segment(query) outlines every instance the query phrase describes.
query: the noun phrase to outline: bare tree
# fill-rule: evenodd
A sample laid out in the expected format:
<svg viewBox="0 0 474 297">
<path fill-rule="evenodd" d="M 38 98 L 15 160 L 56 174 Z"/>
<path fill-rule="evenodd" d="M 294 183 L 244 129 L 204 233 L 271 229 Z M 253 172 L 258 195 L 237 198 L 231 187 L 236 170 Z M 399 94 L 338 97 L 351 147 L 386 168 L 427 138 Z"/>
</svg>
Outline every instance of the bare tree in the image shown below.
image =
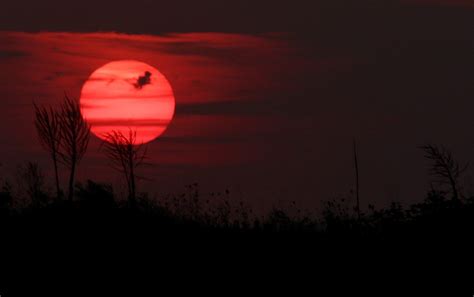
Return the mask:
<svg viewBox="0 0 474 297">
<path fill-rule="evenodd" d="M 34 102 L 35 114 L 35 125 L 38 135 L 40 142 L 43 147 L 50 155 L 52 159 L 54 168 L 55 179 L 56 193 L 56 197 L 59 198 L 61 194 L 60 186 L 59 181 L 58 166 L 58 162 L 59 152 L 61 140 L 61 133 L 60 120 L 59 113 L 51 107 L 47 108 L 43 106 L 37 106 Z"/>
<path fill-rule="evenodd" d="M 60 126 L 61 140 L 59 153 L 64 163 L 70 170 L 68 189 L 68 200 L 72 202 L 73 196 L 73 189 L 76 167 L 86 152 L 90 137 L 90 127 L 81 114 L 79 103 L 65 95 L 65 98 L 61 106 L 59 118 L 60 118 Z"/>
<path fill-rule="evenodd" d="M 137 144 L 136 139 L 136 133 L 129 129 L 129 133 L 128 137 L 117 131 L 113 131 L 105 135 L 105 139 L 103 146 L 105 149 L 105 153 L 111 162 L 111 167 L 123 174 L 127 183 L 129 197 L 128 198 L 131 205 L 134 205 L 136 198 L 136 169 L 142 165 L 144 165 L 147 153 L 146 148 L 143 143 Z"/>
<path fill-rule="evenodd" d="M 452 153 L 446 148 L 428 144 L 421 147 L 421 148 L 425 153 L 425 157 L 432 162 L 430 169 L 430 174 L 437 178 L 436 182 L 443 185 L 448 185 L 451 190 L 453 200 L 459 199 L 459 191 L 458 180 L 462 173 L 468 168 L 468 164 L 461 164 L 454 158 Z"/>
<path fill-rule="evenodd" d="M 31 201 L 34 206 L 39 206 L 45 203 L 47 199 L 47 196 L 44 189 L 45 187 L 45 180 L 43 172 L 37 163 L 31 162 L 27 162 L 26 164 L 18 167 L 18 178 L 22 186 L 25 190 L 27 195 L 31 200 Z"/>
</svg>

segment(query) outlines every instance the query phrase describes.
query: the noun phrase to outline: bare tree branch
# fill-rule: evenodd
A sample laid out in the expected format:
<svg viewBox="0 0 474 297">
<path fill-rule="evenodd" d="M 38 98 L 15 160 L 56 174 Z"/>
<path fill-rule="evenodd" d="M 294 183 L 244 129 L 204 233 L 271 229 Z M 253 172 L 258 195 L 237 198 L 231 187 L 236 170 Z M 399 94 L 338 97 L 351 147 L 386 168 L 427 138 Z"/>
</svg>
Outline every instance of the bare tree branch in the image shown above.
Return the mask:
<svg viewBox="0 0 474 297">
<path fill-rule="evenodd" d="M 72 202 L 73 194 L 73 187 L 76 167 L 83 157 L 87 149 L 90 137 L 90 127 L 83 117 L 81 113 L 80 107 L 78 102 L 70 98 L 66 95 L 62 104 L 59 116 L 61 130 L 61 138 L 59 154 L 63 162 L 70 170 L 70 174 L 68 188 L 68 199 Z"/>
<path fill-rule="evenodd" d="M 434 145 L 428 144 L 420 147 L 425 153 L 424 157 L 432 162 L 431 166 L 429 169 L 430 174 L 436 178 L 435 182 L 442 185 L 449 185 L 454 199 L 459 199 L 459 191 L 458 180 L 462 173 L 466 171 L 468 167 L 468 163 L 462 165 L 456 160 L 451 152 L 445 148 Z"/>
<path fill-rule="evenodd" d="M 56 190 L 56 195 L 58 199 L 61 194 L 60 186 L 59 182 L 58 165 L 58 157 L 62 136 L 61 132 L 60 119 L 59 113 L 51 107 L 47 108 L 43 106 L 39 106 L 34 103 L 35 113 L 35 125 L 38 135 L 40 142 L 43 147 L 50 155 L 52 159 L 54 167 L 55 180 Z"/>
<path fill-rule="evenodd" d="M 106 134 L 104 144 L 103 142 L 104 151 L 110 162 L 112 168 L 122 173 L 126 180 L 129 193 L 129 201 L 132 206 L 135 202 L 136 196 L 136 180 L 138 177 L 136 174 L 136 169 L 141 166 L 146 164 L 145 161 L 147 158 L 147 149 L 143 143 L 137 144 L 136 141 L 136 132 L 130 129 L 128 137 L 124 136 L 120 131 L 112 131 Z"/>
</svg>

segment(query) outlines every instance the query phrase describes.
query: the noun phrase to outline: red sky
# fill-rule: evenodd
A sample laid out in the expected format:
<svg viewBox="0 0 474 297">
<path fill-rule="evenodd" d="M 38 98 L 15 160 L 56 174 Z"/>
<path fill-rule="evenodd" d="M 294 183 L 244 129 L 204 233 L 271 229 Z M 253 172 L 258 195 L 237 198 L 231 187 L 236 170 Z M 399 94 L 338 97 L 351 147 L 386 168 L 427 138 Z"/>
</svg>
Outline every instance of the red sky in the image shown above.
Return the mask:
<svg viewBox="0 0 474 297">
<path fill-rule="evenodd" d="M 307 1 L 305 5 L 288 7 L 278 0 L 270 8 L 244 1 L 218 15 L 205 8 L 217 3 L 205 0 L 199 8 L 179 12 L 172 4 L 165 4 L 166 14 L 152 15 L 154 2 L 139 1 L 132 7 L 117 6 L 102 18 L 98 18 L 102 3 L 86 13 L 87 4 L 67 9 L 59 2 L 47 1 L 34 9 L 19 1 L 8 3 L 0 13 L 0 100 L 2 114 L 0 132 L 1 171 L 4 176 L 14 171 L 17 164 L 31 159 L 39 161 L 46 170 L 50 168 L 46 154 L 39 147 L 34 130 L 32 102 L 57 105 L 64 91 L 78 98 L 82 85 L 93 71 L 110 61 L 128 59 L 143 61 L 155 67 L 166 76 L 173 88 L 177 105 L 174 119 L 162 137 L 149 144 L 150 157 L 155 166 L 144 171 L 153 181 L 141 183 L 142 188 L 154 192 L 178 192 L 186 184 L 198 181 L 206 191 L 222 190 L 230 186 L 231 191 L 260 207 L 296 200 L 302 205 L 311 207 L 336 195 L 346 195 L 353 186 L 351 144 L 354 137 L 358 140 L 360 149 L 361 191 L 365 202 L 388 203 L 392 198 L 404 201 L 421 199 L 429 185 L 422 154 L 416 147 L 427 142 L 441 143 L 451 148 L 461 160 L 470 160 L 474 143 L 471 134 L 474 91 L 473 25 L 474 11 L 467 5 L 450 5 L 451 1 L 415 1 L 363 2 L 337 1 L 341 6 L 323 1 Z M 117 183 L 117 175 L 111 172 L 99 149 L 100 140 L 95 137 L 79 170 L 79 177 Z M 118 31 L 127 33 L 96 32 L 97 30 Z M 43 10 L 54 4 L 57 9 Z M 4 15 L 6 10 L 18 13 Z"/>
<path fill-rule="evenodd" d="M 274 110 L 281 102 L 281 97 L 299 93 L 304 84 L 293 78 L 316 66 L 320 75 L 332 68 L 345 67 L 339 62 L 318 61 L 304 56 L 304 52 L 286 39 L 284 34 L 272 34 L 257 36 L 234 34 L 201 33 L 187 34 L 171 34 L 166 36 L 128 35 L 109 33 L 80 34 L 76 33 L 29 33 L 3 32 L 1 51 L 6 56 L 1 61 L 3 70 L 0 76 L 0 92 L 3 96 L 2 109 L 7 111 L 2 120 L 2 142 L 12 149 L 6 150 L 5 158 L 16 162 L 6 162 L 5 167 L 10 168 L 28 156 L 46 159 L 38 145 L 32 123 L 32 100 L 41 104 L 58 104 L 64 91 L 78 99 L 83 84 L 94 70 L 108 62 L 116 60 L 133 59 L 143 61 L 159 69 L 169 80 L 174 90 L 177 106 L 176 115 L 164 136 L 150 144 L 149 151 L 156 168 L 148 170 L 155 182 L 166 191 L 177 190 L 187 183 L 203 180 L 213 180 L 215 175 L 223 175 L 215 184 L 216 190 L 239 185 L 234 174 L 248 174 L 252 172 L 239 172 L 240 166 L 257 166 L 258 162 L 269 162 L 271 151 L 265 144 L 271 138 L 277 146 L 291 132 L 286 126 L 287 121 L 292 121 L 291 126 L 305 125 L 309 116 L 294 119 L 289 117 L 284 110 Z M 80 177 L 109 181 L 114 179 L 98 150 L 100 141 L 94 137 L 86 159 L 80 169 Z M 238 168 L 225 170 L 229 176 L 219 173 L 222 167 Z M 270 160 L 271 163 L 287 162 L 286 157 L 281 160 Z M 295 101 L 290 108 L 299 110 L 298 102 Z M 47 159 L 41 164 L 48 168 Z M 285 149 L 291 148 L 292 144 L 285 144 Z M 255 179 L 244 176 L 242 180 Z M 284 180 L 286 173 L 279 173 Z"/>
</svg>

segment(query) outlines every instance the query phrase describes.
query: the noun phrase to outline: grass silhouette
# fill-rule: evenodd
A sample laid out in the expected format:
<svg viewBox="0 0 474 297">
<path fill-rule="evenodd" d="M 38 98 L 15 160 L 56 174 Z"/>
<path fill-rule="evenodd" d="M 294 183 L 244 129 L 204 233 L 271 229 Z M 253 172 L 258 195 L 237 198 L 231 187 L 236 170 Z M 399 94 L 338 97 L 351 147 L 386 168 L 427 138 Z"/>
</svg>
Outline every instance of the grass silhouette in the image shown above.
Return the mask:
<svg viewBox="0 0 474 297">
<path fill-rule="evenodd" d="M 139 295 L 136 291 L 162 292 L 164 279 L 151 279 L 143 285 L 143 277 L 152 273 L 144 269 L 137 272 L 131 263 L 141 263 L 165 275 L 182 275 L 167 282 L 174 287 L 204 282 L 210 275 L 218 282 L 239 282 L 239 286 L 249 284 L 239 279 L 251 277 L 262 282 L 261 278 L 287 283 L 304 280 L 317 292 L 324 292 L 323 286 L 333 294 L 365 293 L 408 292 L 407 284 L 414 284 L 423 295 L 429 292 L 438 293 L 441 287 L 449 291 L 449 296 L 457 296 L 454 292 L 460 292 L 464 296 L 472 293 L 468 274 L 458 267 L 469 268 L 467 260 L 472 253 L 469 243 L 474 230 L 474 198 L 452 199 L 437 191 L 430 191 L 424 201 L 405 207 L 397 203 L 378 209 L 372 207 L 360 214 L 340 199 L 328 200 L 320 213 L 311 215 L 276 207 L 264 216 L 257 215 L 243 203 L 233 203 L 226 193 L 217 194 L 219 204 L 202 197 L 197 184 L 189 185 L 185 193 L 156 200 L 141 194 L 134 203 L 116 200 L 116 195 L 110 185 L 88 181 L 75 185 L 75 200 L 57 199 L 53 193 L 45 203 L 28 203 L 19 207 L 11 203 L 17 198 L 7 184 L 0 194 L 0 237 L 3 252 L 2 267 L 7 273 L 17 266 L 22 276 L 16 279 L 14 273 L 3 279 L 16 286 L 6 291 L 9 295 L 24 296 L 41 293 L 49 295 L 55 291 L 60 296 L 66 292 L 76 292 L 77 288 L 87 288 L 86 284 L 68 278 L 51 280 L 44 272 L 53 263 L 63 263 L 63 267 L 56 274 L 66 271 L 81 275 L 77 267 L 85 266 L 85 275 L 90 275 L 89 268 L 106 258 L 116 266 L 122 267 L 123 281 L 130 286 L 130 294 Z M 36 273 L 25 277 L 23 270 L 32 266 L 37 268 Z M 43 284 L 43 291 L 32 285 L 32 280 Z M 118 286 L 115 282 L 109 290 L 122 290 L 123 285 Z M 99 276 L 99 283 L 104 285 L 106 280 Z M 59 284 L 72 284 L 64 290 Z M 385 287 L 380 292 L 374 284 Z M 328 280 L 339 285 L 332 287 Z M 238 269 L 251 271 L 237 273 Z M 211 268 L 211 274 L 203 273 Z"/>
<path fill-rule="evenodd" d="M 368 211 L 360 213 L 360 218 L 356 208 L 349 207 L 344 199 L 335 199 L 325 202 L 320 214 L 302 214 L 302 210 L 292 211 L 274 207 L 267 215 L 256 214 L 246 203 L 231 201 L 228 193 L 214 194 L 221 197 L 212 201 L 202 198 L 197 184 L 187 185 L 185 193 L 166 197 L 162 199 L 151 199 L 144 194 L 137 196 L 137 202 L 117 201 L 112 186 L 88 180 L 85 184 L 79 183 L 75 185 L 75 201 L 57 200 L 54 194 L 49 197 L 40 189 L 35 189 L 29 203 L 19 207 L 13 205 L 14 195 L 8 185 L 4 185 L 0 198 L 0 219 L 4 227 L 9 225 L 13 230 L 22 225 L 38 228 L 42 226 L 52 231 L 61 229 L 68 224 L 85 229 L 105 224 L 118 230 L 125 225 L 148 230 L 152 236 L 155 231 L 225 232 L 282 234 L 289 233 L 309 233 L 318 238 L 325 239 L 363 238 L 368 239 L 412 237 L 462 236 L 474 232 L 474 198 L 454 199 L 448 198 L 441 192 L 431 190 L 424 201 L 405 207 L 398 203 L 393 203 L 387 207 L 378 209 L 369 206 Z M 42 203 L 38 203 L 37 192 L 42 192 Z"/>
<path fill-rule="evenodd" d="M 360 208 L 358 160 L 355 139 L 353 147 L 356 175 L 356 207 L 347 206 L 345 199 L 326 201 L 320 214 L 305 214 L 297 208 L 296 214 L 288 209 L 274 208 L 267 215 L 257 214 L 242 202 L 229 200 L 229 192 L 211 194 L 212 200 L 201 197 L 198 184 L 187 185 L 185 193 L 158 199 L 149 199 L 147 194 L 138 194 L 136 187 L 136 170 L 146 157 L 146 150 L 141 151 L 141 144 L 135 143 L 136 135 L 131 129 L 128 137 L 113 131 L 102 144 L 113 168 L 120 171 L 125 178 L 128 188 L 128 201 L 118 202 L 112 186 L 89 181 L 84 184 L 78 183 L 73 187 L 75 168 L 86 152 L 91 129 L 83 119 L 77 102 L 65 96 L 60 110 L 34 105 L 36 119 L 35 123 L 40 141 L 53 160 L 57 195 L 49 195 L 44 188 L 44 177 L 40 168 L 33 161 L 26 164 L 20 172 L 22 183 L 20 191 L 27 192 L 26 202 L 19 206 L 18 201 L 25 201 L 13 193 L 11 185 L 5 183 L 0 194 L 0 219 L 13 227 L 22 222 L 36 227 L 48 223 L 50 230 L 61 228 L 59 222 L 92 227 L 106 222 L 112 226 L 134 226 L 151 233 L 155 230 L 207 231 L 253 233 L 310 233 L 319 238 L 384 238 L 404 235 L 409 236 L 438 234 L 441 229 L 446 231 L 446 235 L 474 230 L 474 199 L 464 197 L 460 191 L 459 181 L 467 166 L 457 161 L 448 149 L 428 144 L 421 147 L 431 164 L 429 171 L 436 183 L 442 187 L 448 186 L 448 191 L 431 190 L 424 201 L 407 207 L 394 203 L 388 207 L 376 210 L 372 205 L 364 214 Z M 62 196 L 58 180 L 57 155 L 61 156 L 70 173 L 67 203 Z"/>
<path fill-rule="evenodd" d="M 192 279 L 198 279 L 199 286 L 210 280 L 201 280 L 210 265 L 213 269 L 213 283 L 226 280 L 238 288 L 241 280 L 250 277 L 262 281 L 262 277 L 271 277 L 272 285 L 286 283 L 292 275 L 309 284 L 318 283 L 310 289 L 317 293 L 326 279 L 314 276 L 315 270 L 338 282 L 339 286 L 331 287 L 332 292 L 339 292 L 350 279 L 355 283 L 337 297 L 366 291 L 375 283 L 386 283 L 384 291 L 375 290 L 378 296 L 396 292 L 403 296 L 409 291 L 401 289 L 408 283 L 413 283 L 422 288 L 419 295 L 424 296 L 429 292 L 439 293 L 440 286 L 446 284 L 452 297 L 454 291 L 462 291 L 464 296 L 472 296 L 472 287 L 467 279 L 469 274 L 459 272 L 470 268 L 466 261 L 472 255 L 471 238 L 474 233 L 474 198 L 463 195 L 459 182 L 466 166 L 456 160 L 451 152 L 443 147 L 429 145 L 422 147 L 427 159 L 431 162 L 430 173 L 436 180 L 422 201 L 408 206 L 394 202 L 382 208 L 364 204 L 364 199 L 359 200 L 357 190 L 355 199 L 334 199 L 323 202 L 320 213 L 311 213 L 304 209 L 299 209 L 294 200 L 286 207 L 274 207 L 266 214 L 258 213 L 245 203 L 232 199 L 229 190 L 202 195 L 198 184 L 186 185 L 184 193 L 153 198 L 136 190 L 134 185 L 128 184 L 128 199 L 121 200 L 112 186 L 94 181 L 76 182 L 68 197 L 63 196 L 57 182 L 55 194 L 48 190 L 43 172 L 35 162 L 28 162 L 18 170 L 19 184 L 13 185 L 4 179 L 0 185 L 0 246 L 7 248 L 0 251 L 2 270 L 8 272 L 19 267 L 22 274 L 27 266 L 34 266 L 39 270 L 27 279 L 7 273 L 9 284 L 20 283 L 4 295 L 10 296 L 35 279 L 51 284 L 48 289 L 59 285 L 43 272 L 52 262 L 66 265 L 58 272 L 77 271 L 82 262 L 96 264 L 108 257 L 115 265 L 124 266 L 128 263 L 153 263 L 148 266 L 165 274 L 181 275 L 191 268 L 192 273 L 183 278 L 177 278 L 178 286 L 190 286 Z M 133 143 L 128 146 L 118 142 L 119 164 L 139 156 Z M 139 269 L 127 269 L 124 283 L 134 284 L 131 296 L 149 296 L 135 292 L 143 286 L 143 279 L 139 278 L 138 286 L 130 280 Z M 132 162 L 119 168 L 129 183 L 135 177 L 128 172 L 138 164 Z M 399 270 L 414 282 L 398 282 L 398 277 L 386 275 Z M 37 287 L 28 286 L 19 296 L 39 295 Z M 164 281 L 149 281 L 155 291 L 161 292 Z M 247 271 L 239 275 L 227 274 L 237 268 Z M 420 281 L 420 275 L 429 279 L 426 283 Z M 121 288 L 121 284 L 114 283 L 113 288 Z M 354 158 L 357 163 L 357 153 L 354 146 Z M 85 275 L 94 272 L 89 267 Z M 70 288 L 59 293 L 71 292 Z M 45 150 L 51 155 L 50 147 Z M 100 276 L 100 283 L 106 279 Z"/>
</svg>

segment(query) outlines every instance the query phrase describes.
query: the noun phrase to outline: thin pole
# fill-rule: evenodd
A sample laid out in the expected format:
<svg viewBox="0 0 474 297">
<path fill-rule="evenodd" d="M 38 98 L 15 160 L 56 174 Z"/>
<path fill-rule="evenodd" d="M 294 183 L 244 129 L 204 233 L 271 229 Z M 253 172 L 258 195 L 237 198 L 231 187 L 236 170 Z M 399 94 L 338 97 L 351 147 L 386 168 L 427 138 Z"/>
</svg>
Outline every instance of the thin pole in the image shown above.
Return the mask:
<svg viewBox="0 0 474 297">
<path fill-rule="evenodd" d="M 356 188 L 356 204 L 357 202 L 356 209 L 359 222 L 360 220 L 360 208 L 359 189 L 359 173 L 358 162 L 356 146 L 356 141 L 354 138 L 353 142 L 353 146 L 354 160 L 355 168 Z"/>
</svg>

